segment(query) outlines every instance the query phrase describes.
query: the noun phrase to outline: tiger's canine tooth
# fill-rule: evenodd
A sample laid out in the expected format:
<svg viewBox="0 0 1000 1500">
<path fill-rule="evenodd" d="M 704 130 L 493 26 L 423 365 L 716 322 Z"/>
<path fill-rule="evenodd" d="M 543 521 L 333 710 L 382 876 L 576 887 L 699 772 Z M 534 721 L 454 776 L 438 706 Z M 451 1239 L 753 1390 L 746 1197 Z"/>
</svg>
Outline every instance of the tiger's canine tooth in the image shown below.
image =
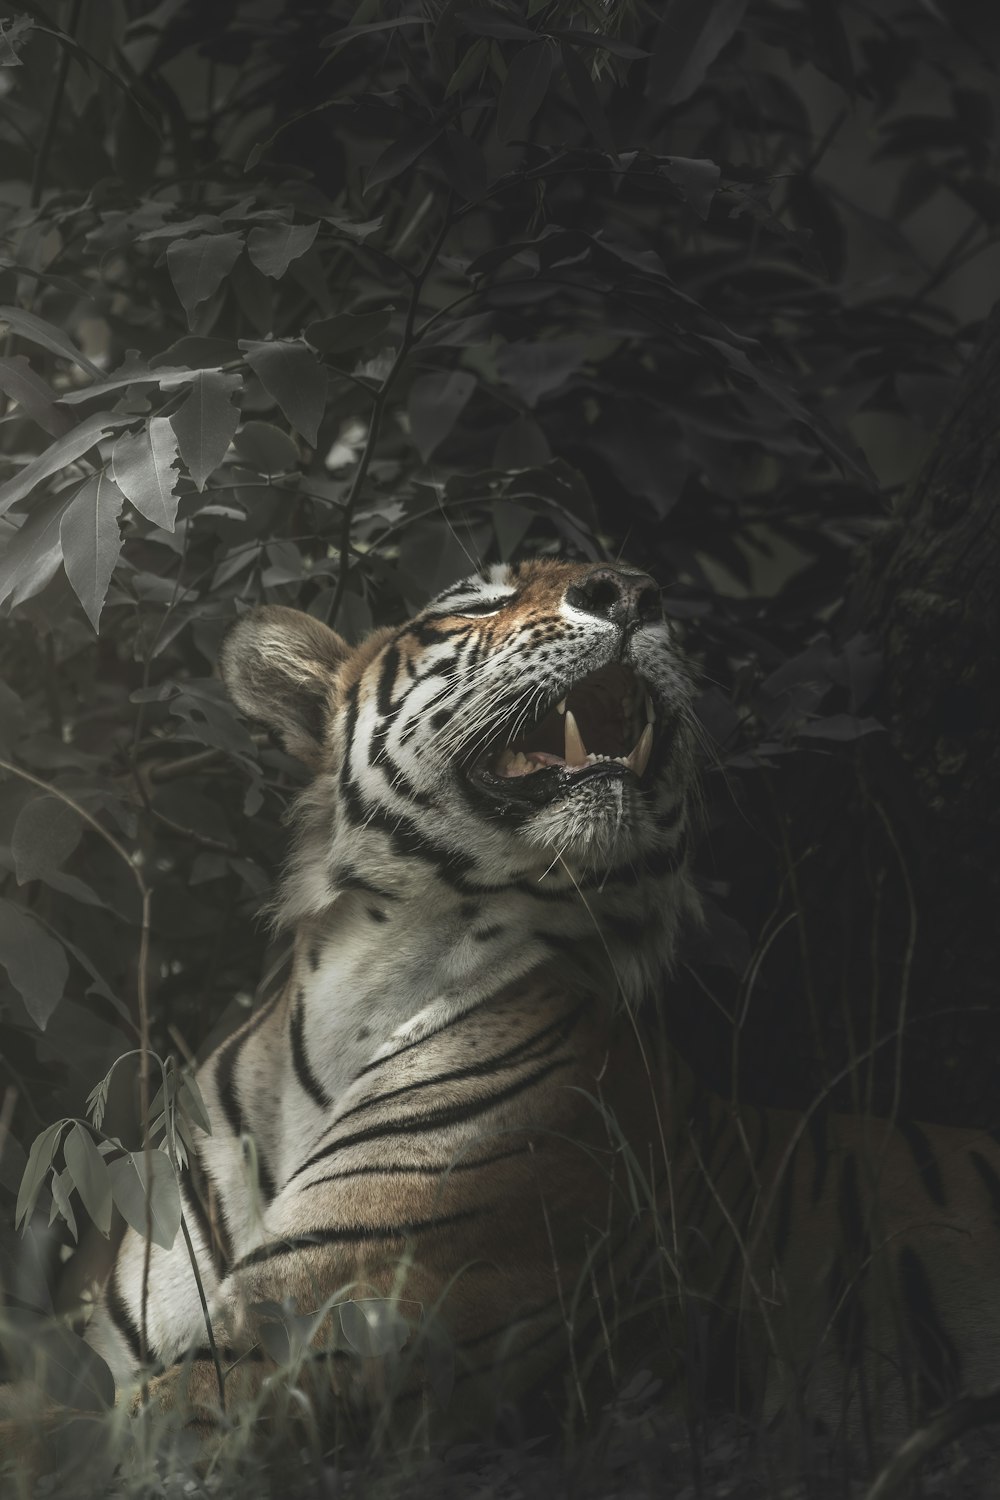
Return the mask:
<svg viewBox="0 0 1000 1500">
<path fill-rule="evenodd" d="M 586 762 L 587 752 L 574 715 L 568 708 L 565 713 L 565 761 L 568 766 L 580 765 Z"/>
<path fill-rule="evenodd" d="M 655 721 L 655 712 L 652 700 L 648 691 L 645 695 L 645 707 L 647 722 L 651 724 Z"/>
<path fill-rule="evenodd" d="M 556 704 L 557 712 L 561 715 L 566 714 L 566 699 L 565 697 Z"/>
<path fill-rule="evenodd" d="M 649 761 L 653 740 L 653 732 L 651 724 L 647 724 L 635 747 L 627 759 L 630 766 L 636 776 L 641 777 L 644 773 Z"/>
</svg>

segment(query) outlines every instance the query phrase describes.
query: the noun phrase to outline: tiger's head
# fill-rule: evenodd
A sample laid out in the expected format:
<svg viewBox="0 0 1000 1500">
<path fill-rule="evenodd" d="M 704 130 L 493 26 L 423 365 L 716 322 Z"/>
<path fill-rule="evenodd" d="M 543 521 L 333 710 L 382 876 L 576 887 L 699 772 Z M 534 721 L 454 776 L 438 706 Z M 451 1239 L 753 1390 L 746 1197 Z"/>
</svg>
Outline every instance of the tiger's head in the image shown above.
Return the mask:
<svg viewBox="0 0 1000 1500">
<path fill-rule="evenodd" d="M 292 919 L 317 913 L 352 882 L 392 888 L 405 878 L 442 881 L 463 893 L 497 890 L 559 870 L 596 890 L 617 869 L 635 883 L 643 871 L 675 871 L 682 860 L 686 800 L 694 775 L 691 676 L 650 576 L 627 566 L 535 561 L 492 567 L 443 591 L 404 626 L 379 631 L 354 648 L 313 617 L 279 606 L 257 607 L 239 620 L 224 641 L 220 669 L 237 707 L 270 727 L 317 775 L 302 799 L 298 843 L 286 892 L 285 915 Z"/>
</svg>

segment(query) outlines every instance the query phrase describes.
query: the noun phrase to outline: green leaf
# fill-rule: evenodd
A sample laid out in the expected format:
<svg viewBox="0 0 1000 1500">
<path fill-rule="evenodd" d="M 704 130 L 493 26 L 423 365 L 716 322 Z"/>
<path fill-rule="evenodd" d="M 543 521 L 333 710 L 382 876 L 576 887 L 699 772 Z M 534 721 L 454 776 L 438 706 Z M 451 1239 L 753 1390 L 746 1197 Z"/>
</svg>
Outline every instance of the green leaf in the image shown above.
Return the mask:
<svg viewBox="0 0 1000 1500">
<path fill-rule="evenodd" d="M 649 56 L 648 51 L 609 35 L 573 28 L 554 28 L 551 33 L 555 37 L 579 45 L 605 51 L 620 58 L 631 61 Z"/>
<path fill-rule="evenodd" d="M 547 41 L 538 41 L 519 50 L 511 59 L 498 104 L 496 130 L 501 142 L 525 137 L 530 123 L 546 96 L 555 59 L 554 49 Z"/>
<path fill-rule="evenodd" d="M 505 16 L 499 12 L 471 8 L 458 12 L 456 19 L 472 34 L 505 39 L 534 41 L 536 33 L 511 17 Z"/>
<path fill-rule="evenodd" d="M 470 398 L 476 384 L 475 377 L 468 371 L 456 370 L 448 372 L 434 372 L 417 378 L 410 389 L 408 406 L 411 434 L 422 459 L 426 462 L 435 449 L 451 430 L 460 413 Z"/>
<path fill-rule="evenodd" d="M 260 342 L 241 342 L 247 363 L 258 377 L 267 393 L 273 398 L 290 424 L 296 428 L 310 446 L 315 447 L 319 428 L 326 406 L 328 387 L 327 376 L 304 339 Z"/>
<path fill-rule="evenodd" d="M 647 92 L 658 108 L 684 102 L 701 83 L 708 68 L 735 33 L 746 9 L 746 0 L 668 0 L 662 16 L 648 72 Z"/>
<path fill-rule="evenodd" d="M 334 354 L 362 347 L 380 336 L 391 322 L 393 308 L 361 314 L 342 314 L 336 317 L 315 321 L 305 328 L 305 338 L 323 354 Z"/>
<path fill-rule="evenodd" d="M 169 272 L 178 296 L 187 314 L 190 327 L 198 305 L 214 295 L 242 251 L 244 238 L 241 233 L 231 232 L 224 234 L 207 234 L 188 239 L 176 240 L 168 246 L 166 256 Z"/>
<path fill-rule="evenodd" d="M 239 411 L 232 403 L 232 394 L 243 385 L 240 377 L 213 371 L 199 371 L 186 401 L 179 411 L 169 419 L 177 438 L 181 455 L 199 491 L 203 491 L 207 479 L 223 461 L 239 422 Z"/>
<path fill-rule="evenodd" d="M 444 96 L 446 100 L 462 90 L 466 85 L 478 77 L 485 65 L 489 49 L 489 42 L 484 38 L 480 38 L 469 48 L 448 83 Z"/>
<path fill-rule="evenodd" d="M 113 571 L 121 551 L 122 541 L 118 521 L 125 497 L 113 479 L 102 471 L 86 481 L 62 517 L 60 535 L 66 574 L 96 633 Z"/>
<path fill-rule="evenodd" d="M 19 410 L 53 436 L 60 436 L 72 425 L 69 416 L 55 405 L 56 395 L 44 379 L 34 370 L 26 357 L 22 354 L 0 359 L 0 390 L 17 403 Z"/>
<path fill-rule="evenodd" d="M 616 154 L 613 136 L 596 88 L 588 70 L 572 47 L 563 44 L 561 49 L 565 70 L 580 113 L 588 129 L 601 148 L 612 155 Z"/>
<path fill-rule="evenodd" d="M 62 559 L 60 532 L 62 516 L 72 502 L 72 496 L 56 495 L 45 497 L 34 504 L 28 517 L 8 541 L 0 561 L 0 604 L 10 596 L 12 606 L 32 597 L 43 589 L 57 570 Z"/>
<path fill-rule="evenodd" d="M 28 1013 L 40 1030 L 44 1030 L 51 1015 L 63 996 L 70 968 L 64 949 L 25 909 L 5 900 L 0 900 L 0 961 L 6 969 L 11 982 L 21 995 Z"/>
<path fill-rule="evenodd" d="M 98 442 L 105 433 L 126 425 L 132 418 L 103 412 L 91 414 L 60 437 L 21 469 L 20 473 L 0 487 L 0 516 L 20 500 L 28 496 L 39 483 L 78 459 Z"/>
<path fill-rule="evenodd" d="M 296 225 L 284 223 L 257 226 L 251 231 L 248 242 L 248 254 L 253 265 L 266 276 L 279 280 L 286 274 L 289 264 L 306 253 L 311 247 L 318 233 L 319 222 L 306 225 Z"/>
<path fill-rule="evenodd" d="M 512 341 L 500 347 L 497 354 L 497 370 L 501 380 L 515 389 L 524 403 L 534 408 L 543 397 L 557 390 L 574 374 L 581 369 L 586 357 L 586 345 L 583 339 L 570 337 L 562 339 Z"/>
<path fill-rule="evenodd" d="M 397 1301 L 387 1298 L 368 1298 L 348 1301 L 340 1305 L 340 1318 L 342 1330 L 350 1346 L 359 1354 L 367 1358 L 396 1354 L 404 1347 L 412 1332 L 412 1326 L 400 1311 Z"/>
<path fill-rule="evenodd" d="M 82 834 L 82 823 L 78 814 L 62 800 L 53 796 L 42 796 L 33 799 L 22 807 L 15 824 L 11 844 L 18 884 L 42 877 L 59 869 L 76 847 Z"/>
<path fill-rule="evenodd" d="M 98 379 L 102 378 L 103 372 L 78 349 L 59 328 L 34 314 L 15 307 L 0 306 L 0 322 L 7 322 L 11 331 L 76 364 Z"/>
<path fill-rule="evenodd" d="M 85 402 L 94 396 L 134 386 L 153 384 L 162 390 L 172 390 L 191 382 L 194 377 L 194 371 L 188 368 L 173 368 L 166 364 L 156 369 L 148 369 L 144 363 L 133 362 L 130 369 L 127 365 L 106 379 L 60 395 L 59 400 L 62 405 L 76 405 Z"/>
<path fill-rule="evenodd" d="M 259 473 L 267 475 L 286 473 L 297 469 L 300 461 L 298 451 L 290 437 L 278 427 L 263 421 L 251 420 L 244 423 L 234 440 L 234 445 L 239 456 Z"/>
<path fill-rule="evenodd" d="M 676 157 L 661 163 L 659 170 L 703 219 L 707 218 L 721 175 L 719 166 L 711 160 Z"/>
<path fill-rule="evenodd" d="M 75 1214 L 70 1200 L 73 1184 L 69 1173 L 65 1170 L 61 1172 L 54 1172 L 50 1183 L 52 1202 L 49 1219 L 50 1227 L 58 1214 L 63 1218 L 70 1230 L 74 1241 L 78 1241 L 78 1232 Z"/>
<path fill-rule="evenodd" d="M 186 1070 L 182 1075 L 177 1102 L 182 1114 L 207 1135 L 212 1135 L 212 1127 L 208 1112 L 195 1075 Z"/>
<path fill-rule="evenodd" d="M 147 426 L 135 434 L 124 434 L 116 441 L 112 455 L 112 466 L 116 482 L 128 500 L 147 520 L 169 532 L 173 532 L 179 500 L 174 491 L 179 477 L 175 468 L 179 455 L 177 436 L 168 418 L 158 416 L 151 419 Z"/>
<path fill-rule="evenodd" d="M 384 182 L 393 180 L 422 156 L 444 130 L 444 124 L 432 124 L 417 130 L 407 129 L 406 122 L 400 117 L 400 135 L 384 150 L 370 169 L 363 189 L 365 193 Z"/>
<path fill-rule="evenodd" d="M 154 1243 L 168 1250 L 172 1247 L 181 1220 L 181 1200 L 175 1171 L 168 1157 L 161 1150 L 155 1149 L 148 1152 L 132 1152 L 110 1164 L 109 1169 L 113 1201 L 128 1224 L 145 1238 L 147 1227 L 147 1183 L 149 1190 L 149 1212 L 151 1220 L 151 1237 Z M 147 1176 L 147 1154 L 149 1163 Z"/>
<path fill-rule="evenodd" d="M 15 1229 L 29 1220 L 58 1146 L 59 1139 L 67 1121 L 61 1120 L 44 1129 L 33 1141 L 19 1189 L 15 1212 Z"/>
<path fill-rule="evenodd" d="M 424 17 L 400 17 L 354 26 L 348 26 L 324 38 L 322 45 L 337 49 L 356 38 L 368 34 L 397 29 L 401 27 L 428 24 Z"/>
<path fill-rule="evenodd" d="M 106 1239 L 110 1232 L 112 1212 L 112 1192 L 108 1166 L 98 1151 L 88 1130 L 77 1122 L 67 1136 L 63 1148 L 66 1165 L 89 1217 Z"/>
</svg>

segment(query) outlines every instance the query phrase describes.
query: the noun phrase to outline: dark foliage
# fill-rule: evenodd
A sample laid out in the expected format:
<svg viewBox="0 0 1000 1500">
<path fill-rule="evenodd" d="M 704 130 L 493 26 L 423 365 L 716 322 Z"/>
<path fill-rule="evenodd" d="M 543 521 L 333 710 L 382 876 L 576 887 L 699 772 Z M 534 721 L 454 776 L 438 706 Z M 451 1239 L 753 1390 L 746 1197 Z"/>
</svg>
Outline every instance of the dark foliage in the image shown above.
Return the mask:
<svg viewBox="0 0 1000 1500">
<path fill-rule="evenodd" d="M 918 1066 L 904 1078 L 904 1102 L 932 1115 L 989 1114 L 986 1091 L 962 1075 L 969 1049 L 996 1048 L 996 1028 L 922 987 L 913 947 L 907 810 L 879 712 L 879 643 L 847 602 L 855 549 L 873 535 L 916 466 L 988 311 L 1000 213 L 992 61 L 998 18 L 975 4 L 742 0 L 387 0 L 16 0 L 0 23 L 0 579 L 0 867 L 0 1191 L 15 1198 L 32 1138 L 58 1116 L 82 1117 L 88 1091 L 140 1037 L 143 986 L 154 1051 L 189 1056 L 250 999 L 266 964 L 266 929 L 253 919 L 283 851 L 282 813 L 302 771 L 238 719 L 211 672 L 221 636 L 239 608 L 264 600 L 301 606 L 350 637 L 403 616 L 472 565 L 528 552 L 629 556 L 655 573 L 703 668 L 707 835 L 700 859 L 710 928 L 688 954 L 674 1003 L 678 1038 L 719 1086 L 800 1105 L 841 1081 L 836 1099 L 894 1101 L 896 1050 L 872 1073 L 868 1055 L 908 1003 Z M 87 1178 L 83 1129 L 52 1184 L 53 1214 L 107 1207 Z M 106 1125 L 135 1149 L 134 1060 L 119 1070 Z M 12 1250 L 3 1276 L 29 1309 L 49 1306 L 45 1279 Z"/>
</svg>

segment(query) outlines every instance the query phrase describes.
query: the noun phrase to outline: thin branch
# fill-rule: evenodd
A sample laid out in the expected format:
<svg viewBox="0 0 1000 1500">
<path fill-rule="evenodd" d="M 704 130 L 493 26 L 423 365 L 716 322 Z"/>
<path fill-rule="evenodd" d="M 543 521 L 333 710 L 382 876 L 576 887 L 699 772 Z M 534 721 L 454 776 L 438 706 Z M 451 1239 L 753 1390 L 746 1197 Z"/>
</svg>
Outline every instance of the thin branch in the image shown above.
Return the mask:
<svg viewBox="0 0 1000 1500">
<path fill-rule="evenodd" d="M 62 47 L 60 60 L 43 136 L 34 165 L 29 204 L 34 210 L 39 206 L 49 159 L 54 141 L 72 57 L 68 47 Z M 67 35 L 75 38 L 84 0 L 74 0 L 67 26 Z"/>
<path fill-rule="evenodd" d="M 391 367 L 375 399 L 365 445 L 349 492 L 345 500 L 340 537 L 338 578 L 328 616 L 331 626 L 336 624 L 347 581 L 353 518 L 374 454 L 389 396 L 396 379 L 415 341 L 414 330 L 422 288 L 435 263 L 452 225 L 451 201 L 449 197 L 442 225 L 419 271 L 413 276 L 411 293 L 401 342 Z"/>
</svg>

